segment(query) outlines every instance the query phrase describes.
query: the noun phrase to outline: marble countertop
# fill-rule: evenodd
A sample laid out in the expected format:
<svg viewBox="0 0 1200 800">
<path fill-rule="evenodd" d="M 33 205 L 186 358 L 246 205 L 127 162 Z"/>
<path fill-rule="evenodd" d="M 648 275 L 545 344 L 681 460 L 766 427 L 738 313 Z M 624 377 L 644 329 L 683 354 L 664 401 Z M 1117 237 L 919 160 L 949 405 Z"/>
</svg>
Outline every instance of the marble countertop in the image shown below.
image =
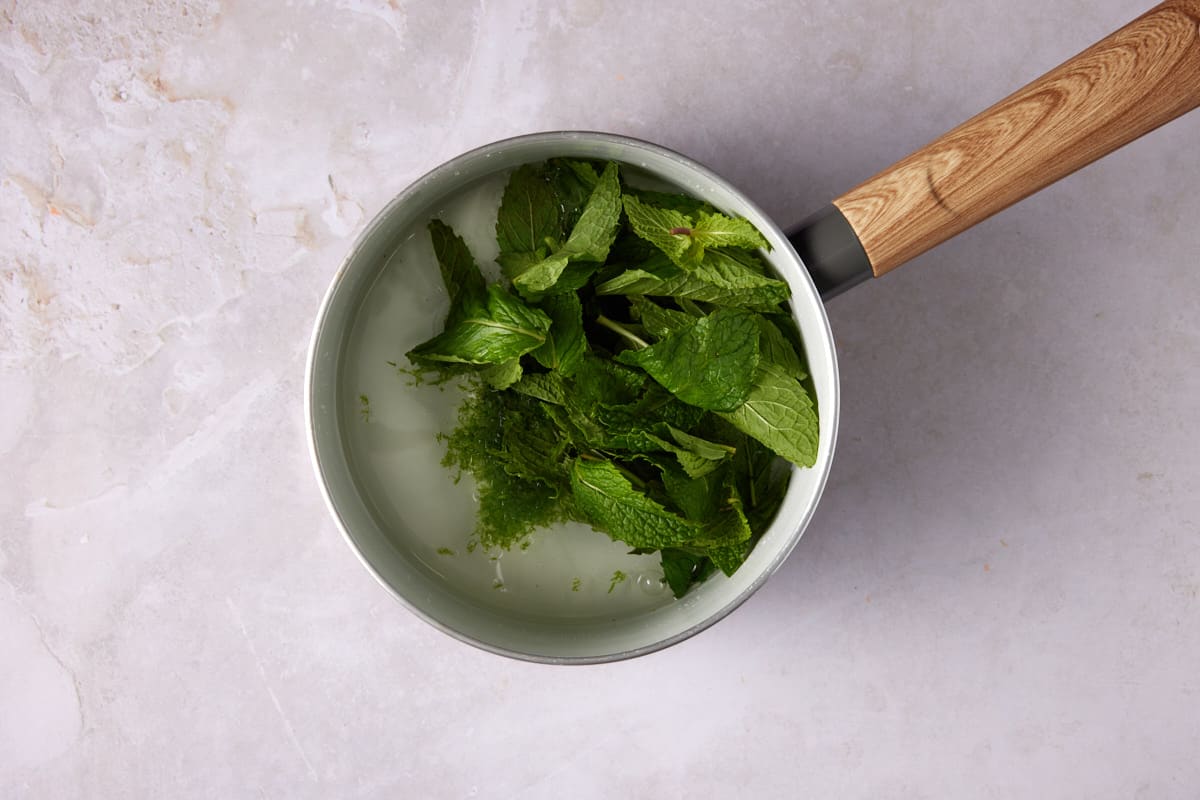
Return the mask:
<svg viewBox="0 0 1200 800">
<path fill-rule="evenodd" d="M 1200 113 L 1180 119 L 889 275 L 830 303 L 845 391 L 839 451 L 819 513 L 783 570 L 728 620 L 669 651 L 614 665 L 560 669 L 505 660 L 448 639 L 396 604 L 361 568 L 326 513 L 309 466 L 301 411 L 305 348 L 320 297 L 356 233 L 400 188 L 434 165 L 484 142 L 538 129 L 595 128 L 656 140 L 713 166 L 782 221 L 792 221 L 1141 12 L 1133 0 L 893 3 L 882 0 L 729 3 L 511 2 L 28 2 L 0 0 L 0 795 L 6 798 L 489 797 L 1185 798 L 1200 792 L 1200 310 Z"/>
</svg>

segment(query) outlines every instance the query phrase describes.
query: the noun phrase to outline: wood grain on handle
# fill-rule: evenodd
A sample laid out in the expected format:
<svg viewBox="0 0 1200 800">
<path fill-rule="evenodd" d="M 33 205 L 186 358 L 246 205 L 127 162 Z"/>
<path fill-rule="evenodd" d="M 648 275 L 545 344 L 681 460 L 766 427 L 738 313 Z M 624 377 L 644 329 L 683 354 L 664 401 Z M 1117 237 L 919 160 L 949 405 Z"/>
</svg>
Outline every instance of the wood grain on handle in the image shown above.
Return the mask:
<svg viewBox="0 0 1200 800">
<path fill-rule="evenodd" d="M 1097 44 L 834 201 L 858 235 L 878 277 L 997 212 L 1200 105 L 1200 0 L 1168 0 Z"/>
</svg>

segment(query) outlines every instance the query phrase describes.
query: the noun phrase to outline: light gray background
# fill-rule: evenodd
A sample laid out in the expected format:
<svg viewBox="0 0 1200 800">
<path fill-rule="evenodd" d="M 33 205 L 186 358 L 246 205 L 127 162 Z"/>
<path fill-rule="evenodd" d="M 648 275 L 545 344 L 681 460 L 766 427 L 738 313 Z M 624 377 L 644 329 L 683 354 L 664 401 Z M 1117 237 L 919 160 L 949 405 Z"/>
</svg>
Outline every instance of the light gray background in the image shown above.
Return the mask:
<svg viewBox="0 0 1200 800">
<path fill-rule="evenodd" d="M 1176 122 L 830 307 L 844 378 L 843 432 L 824 504 L 786 567 L 739 612 L 695 640 L 635 662 L 567 670 L 512 662 L 457 644 L 409 615 L 366 575 L 328 520 L 308 465 L 301 414 L 304 351 L 319 299 L 355 232 L 400 188 L 433 165 L 485 141 L 540 129 L 597 128 L 657 140 L 716 168 L 787 224 L 1141 12 L 1134 0 L 732 2 L 499 2 L 132 2 L 28 3 L 3 0 L 0 4 L 0 789 L 2 797 L 498 797 L 1186 798 L 1200 793 L 1200 425 L 1200 114 Z"/>
</svg>

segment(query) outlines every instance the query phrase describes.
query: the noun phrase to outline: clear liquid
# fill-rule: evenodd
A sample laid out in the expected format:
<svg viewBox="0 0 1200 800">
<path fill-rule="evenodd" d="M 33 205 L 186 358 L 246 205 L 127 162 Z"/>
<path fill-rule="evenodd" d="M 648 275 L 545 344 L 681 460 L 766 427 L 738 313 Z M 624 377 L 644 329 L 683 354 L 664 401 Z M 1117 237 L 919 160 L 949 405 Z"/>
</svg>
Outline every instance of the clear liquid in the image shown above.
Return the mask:
<svg viewBox="0 0 1200 800">
<path fill-rule="evenodd" d="M 424 223 L 408 234 L 387 262 L 359 308 L 348 342 L 342 389 L 349 454 L 365 496 L 396 545 L 443 578 L 455 590 L 489 605 L 539 617 L 579 619 L 632 616 L 673 602 L 656 555 L 629 556 L 629 547 L 580 524 L 571 523 L 536 532 L 525 547 L 502 551 L 470 550 L 478 505 L 473 480 L 465 474 L 456 485 L 453 473 L 441 465 L 445 450 L 436 434 L 453 430 L 462 393 L 456 386 L 417 386 L 388 361 L 407 368 L 406 351 L 440 331 L 449 305 Z M 507 173 L 486 178 L 440 203 L 432 212 L 459 232 L 489 279 L 497 277 L 495 220 Z M 614 584 L 613 577 L 618 571 L 627 577 Z"/>
</svg>

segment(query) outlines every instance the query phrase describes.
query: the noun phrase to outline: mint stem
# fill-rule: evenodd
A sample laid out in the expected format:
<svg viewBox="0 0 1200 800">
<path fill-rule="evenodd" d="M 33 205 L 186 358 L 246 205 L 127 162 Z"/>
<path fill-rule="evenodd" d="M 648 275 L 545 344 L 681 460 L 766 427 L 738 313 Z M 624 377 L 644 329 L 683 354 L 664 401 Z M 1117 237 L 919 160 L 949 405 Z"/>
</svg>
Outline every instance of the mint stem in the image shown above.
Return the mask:
<svg viewBox="0 0 1200 800">
<path fill-rule="evenodd" d="M 631 471 L 621 465 L 614 462 L 610 462 L 635 488 L 644 491 L 647 487 L 647 483 Z"/>
<path fill-rule="evenodd" d="M 611 330 L 621 336 L 639 349 L 646 348 L 651 345 L 619 324 L 600 314 L 596 320 L 598 324 Z"/>
</svg>

